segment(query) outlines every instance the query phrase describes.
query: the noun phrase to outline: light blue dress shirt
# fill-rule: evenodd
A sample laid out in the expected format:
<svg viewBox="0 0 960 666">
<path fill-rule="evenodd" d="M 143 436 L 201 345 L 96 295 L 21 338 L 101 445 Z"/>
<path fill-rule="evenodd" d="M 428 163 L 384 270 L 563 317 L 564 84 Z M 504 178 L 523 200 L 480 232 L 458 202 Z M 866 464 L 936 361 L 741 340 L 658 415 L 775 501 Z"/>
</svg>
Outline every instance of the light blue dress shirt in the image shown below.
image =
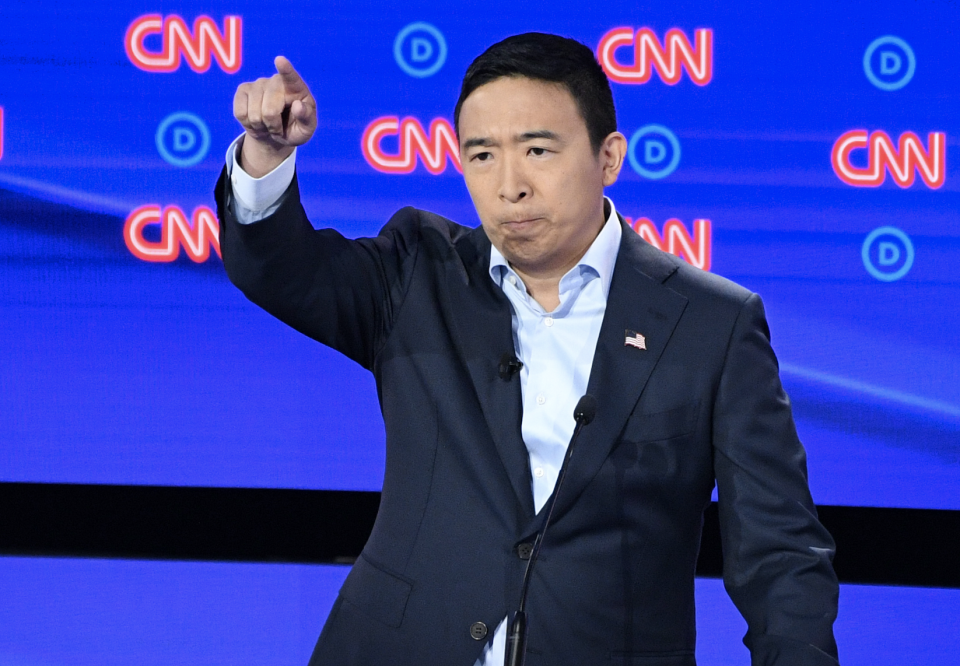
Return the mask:
<svg viewBox="0 0 960 666">
<path fill-rule="evenodd" d="M 520 372 L 522 400 L 522 438 L 528 451 L 535 511 L 540 511 L 553 491 L 575 424 L 572 411 L 586 390 L 621 239 L 622 231 L 612 201 L 605 199 L 608 216 L 600 232 L 579 262 L 562 277 L 559 286 L 559 306 L 549 313 L 527 293 L 525 285 L 500 252 L 491 245 L 490 276 L 510 300 L 515 351 L 523 366 Z M 251 178 L 236 162 L 239 137 L 227 151 L 227 165 L 234 191 L 233 211 L 241 223 L 254 223 L 275 211 L 282 202 L 282 196 L 293 177 L 295 153 L 272 172 L 258 179 Z M 506 639 L 506 621 L 504 617 L 475 666 L 503 666 Z"/>
<path fill-rule="evenodd" d="M 521 433 L 528 452 L 535 511 L 540 511 L 552 493 L 575 425 L 573 413 L 577 403 L 586 391 L 622 233 L 612 200 L 605 199 L 609 212 L 604 226 L 581 260 L 562 277 L 559 286 L 559 307 L 549 313 L 528 294 L 522 281 L 497 249 L 491 245 L 490 276 L 502 289 L 512 304 L 513 339 L 517 356 L 523 364 L 520 374 L 522 401 Z M 506 618 L 503 618 L 475 666 L 503 666 L 506 641 Z"/>
<path fill-rule="evenodd" d="M 512 303 L 513 339 L 517 356 L 524 365 L 519 373 L 523 398 L 522 421 L 522 437 L 530 456 L 531 478 L 535 509 L 539 512 L 552 492 L 575 424 L 573 414 L 575 406 L 586 390 L 622 232 L 612 203 L 608 199 L 610 212 L 598 236 L 578 263 L 564 275 L 559 284 L 559 306 L 549 313 L 528 293 L 521 279 L 495 247 L 491 246 L 490 275 Z"/>
</svg>

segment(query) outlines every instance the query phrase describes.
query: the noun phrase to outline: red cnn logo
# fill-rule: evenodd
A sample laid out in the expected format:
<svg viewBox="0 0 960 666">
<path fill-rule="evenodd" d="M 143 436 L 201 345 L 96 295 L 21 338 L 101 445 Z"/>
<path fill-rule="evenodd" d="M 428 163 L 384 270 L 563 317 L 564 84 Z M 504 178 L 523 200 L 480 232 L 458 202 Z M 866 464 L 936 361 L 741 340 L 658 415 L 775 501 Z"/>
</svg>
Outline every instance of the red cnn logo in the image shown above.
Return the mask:
<svg viewBox="0 0 960 666">
<path fill-rule="evenodd" d="M 850 185 L 860 187 L 878 187 L 883 183 L 888 170 L 896 183 L 902 188 L 910 187 L 914 182 L 916 171 L 927 186 L 932 189 L 940 188 L 945 180 L 945 132 L 932 132 L 928 134 L 928 150 L 923 148 L 920 138 L 914 132 L 906 132 L 899 137 L 899 144 L 896 148 L 888 134 L 882 131 L 874 131 L 868 135 L 867 130 L 851 130 L 839 137 L 832 149 L 831 160 L 834 171 L 841 180 Z M 855 167 L 850 162 L 850 152 L 865 148 L 868 152 L 868 164 L 866 168 Z"/>
<path fill-rule="evenodd" d="M 219 243 L 219 225 L 215 213 L 207 206 L 200 206 L 194 210 L 191 223 L 179 207 L 169 206 L 162 210 L 160 206 L 151 204 L 142 206 L 132 211 L 126 220 L 123 233 L 125 243 L 132 254 L 142 260 L 152 262 L 173 262 L 179 255 L 181 246 L 185 249 L 189 258 L 198 264 L 208 260 L 211 245 L 219 257 L 221 253 Z M 159 241 L 146 240 L 143 233 L 145 225 L 161 225 L 161 236 Z"/>
<path fill-rule="evenodd" d="M 681 221 L 673 217 L 664 223 L 662 236 L 649 218 L 641 217 L 634 222 L 630 217 L 625 217 L 626 222 L 645 240 L 655 247 L 680 257 L 693 266 L 708 271 L 712 263 L 712 254 L 711 221 L 707 219 L 696 219 L 693 223 L 693 231 L 692 236 Z"/>
<path fill-rule="evenodd" d="M 362 137 L 361 146 L 365 159 L 374 169 L 386 173 L 408 174 L 415 170 L 417 155 L 429 173 L 436 175 L 446 170 L 448 157 L 458 171 L 462 172 L 457 139 L 453 128 L 449 122 L 442 118 L 436 118 L 430 124 L 429 133 L 425 131 L 420 122 L 410 116 L 401 120 L 395 116 L 384 116 L 373 121 L 367 126 Z M 383 138 L 394 135 L 398 138 L 399 148 L 397 154 L 390 154 L 384 151 L 382 144 Z"/>
<path fill-rule="evenodd" d="M 211 53 L 224 71 L 231 74 L 237 72 L 241 65 L 242 20 L 240 16 L 226 16 L 221 34 L 212 18 L 202 15 L 195 19 L 192 35 L 183 19 L 175 14 L 165 18 L 158 14 L 140 16 L 128 27 L 125 37 L 125 47 L 129 60 L 140 69 L 152 72 L 172 72 L 179 69 L 181 54 L 185 57 L 189 67 L 199 73 L 207 72 L 211 64 Z M 162 50 L 157 52 L 148 51 L 145 45 L 147 35 L 160 34 Z"/>
<path fill-rule="evenodd" d="M 713 30 L 703 28 L 695 30 L 695 47 L 691 44 L 684 32 L 676 28 L 668 30 L 662 47 L 653 31 L 648 28 L 641 28 L 634 33 L 633 28 L 621 27 L 609 31 L 601 39 L 597 52 L 599 62 L 609 78 L 616 82 L 627 84 L 643 84 L 648 82 L 654 69 L 665 83 L 673 86 L 680 81 L 682 64 L 692 81 L 701 87 L 712 81 L 713 65 Z M 632 46 L 634 51 L 634 62 L 630 66 L 617 60 L 615 55 L 618 48 Z"/>
</svg>

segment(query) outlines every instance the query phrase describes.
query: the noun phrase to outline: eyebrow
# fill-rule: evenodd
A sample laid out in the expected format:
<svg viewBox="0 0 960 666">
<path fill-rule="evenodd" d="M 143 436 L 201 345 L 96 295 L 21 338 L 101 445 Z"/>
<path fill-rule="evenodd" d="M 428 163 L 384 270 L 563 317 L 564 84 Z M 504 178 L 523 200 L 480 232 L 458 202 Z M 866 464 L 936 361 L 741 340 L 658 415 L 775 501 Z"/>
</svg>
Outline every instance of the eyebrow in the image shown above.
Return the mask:
<svg viewBox="0 0 960 666">
<path fill-rule="evenodd" d="M 560 141 L 560 136 L 556 133 L 546 129 L 525 132 L 515 137 L 515 143 L 524 143 L 532 140 L 541 139 Z M 463 150 L 467 150 L 474 147 L 487 147 L 497 145 L 497 142 L 490 138 L 486 137 L 472 138 L 465 141 L 463 145 Z"/>
<path fill-rule="evenodd" d="M 517 142 L 522 143 L 536 139 L 544 139 L 556 141 L 560 140 L 559 135 L 549 130 L 537 130 L 523 133 L 517 137 Z"/>
<path fill-rule="evenodd" d="M 473 147 L 485 147 L 495 145 L 495 143 L 492 139 L 488 138 L 471 138 L 464 142 L 463 149 L 464 151 Z"/>
</svg>

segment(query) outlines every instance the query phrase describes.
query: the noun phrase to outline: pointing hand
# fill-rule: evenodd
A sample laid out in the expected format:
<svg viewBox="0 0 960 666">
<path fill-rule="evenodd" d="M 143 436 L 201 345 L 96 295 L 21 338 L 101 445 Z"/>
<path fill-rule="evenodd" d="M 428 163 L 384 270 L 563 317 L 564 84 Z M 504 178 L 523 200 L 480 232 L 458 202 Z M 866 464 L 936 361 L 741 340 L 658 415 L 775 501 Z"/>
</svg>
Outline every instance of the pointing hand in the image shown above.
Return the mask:
<svg viewBox="0 0 960 666">
<path fill-rule="evenodd" d="M 234 116 L 246 130 L 240 159 L 243 169 L 253 177 L 259 177 L 266 174 L 282 162 L 292 152 L 294 147 L 305 144 L 312 136 L 317 126 L 316 102 L 307 86 L 288 60 L 282 56 L 277 56 L 274 60 L 277 72 L 274 76 L 240 84 L 234 98 Z"/>
</svg>

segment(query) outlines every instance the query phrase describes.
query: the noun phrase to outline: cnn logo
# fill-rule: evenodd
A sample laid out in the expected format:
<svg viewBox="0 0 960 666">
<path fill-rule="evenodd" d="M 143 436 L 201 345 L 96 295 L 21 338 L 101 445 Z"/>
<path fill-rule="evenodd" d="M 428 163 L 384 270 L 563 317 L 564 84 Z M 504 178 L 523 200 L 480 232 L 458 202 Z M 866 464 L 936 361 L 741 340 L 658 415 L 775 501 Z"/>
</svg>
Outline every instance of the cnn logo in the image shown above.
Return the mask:
<svg viewBox="0 0 960 666">
<path fill-rule="evenodd" d="M 686 70 L 691 80 L 701 87 L 713 80 L 713 30 L 704 28 L 696 30 L 693 44 L 684 32 L 676 28 L 667 31 L 662 46 L 652 30 L 645 27 L 635 31 L 629 27 L 620 27 L 609 31 L 602 38 L 597 50 L 598 60 L 609 78 L 613 81 L 626 84 L 646 84 L 655 70 L 664 83 L 675 86 L 681 79 L 681 68 Z M 632 64 L 627 64 L 617 59 L 616 51 L 632 47 L 633 53 Z"/>
<path fill-rule="evenodd" d="M 671 218 L 664 223 L 662 233 L 658 231 L 651 219 L 642 217 L 635 220 L 625 216 L 626 223 L 637 232 L 642 238 L 655 247 L 679 257 L 694 266 L 703 270 L 710 270 L 712 263 L 712 225 L 709 219 L 700 218 L 693 221 L 691 233 L 679 219 Z"/>
<path fill-rule="evenodd" d="M 242 31 L 242 21 L 240 16 L 228 16 L 224 18 L 222 32 L 212 18 L 202 15 L 195 19 L 192 32 L 182 18 L 176 15 L 164 17 L 158 14 L 140 16 L 128 27 L 125 37 L 125 48 L 129 59 L 137 68 L 152 72 L 172 72 L 179 69 L 182 57 L 192 70 L 199 73 L 207 72 L 214 58 L 223 71 L 232 74 L 238 71 L 241 65 Z M 148 50 L 146 42 L 150 35 L 159 35 L 160 51 Z"/>
<path fill-rule="evenodd" d="M 123 233 L 125 243 L 131 253 L 142 261 L 167 263 L 177 260 L 182 247 L 190 259 L 196 263 L 201 263 L 209 259 L 211 246 L 220 257 L 219 224 L 214 212 L 206 206 L 201 206 L 194 210 L 191 221 L 178 206 L 169 206 L 161 210 L 160 205 L 148 204 L 131 211 L 125 222 Z M 150 239 L 144 234 L 150 224 L 155 228 L 152 236 L 156 236 L 156 227 L 159 227 L 159 240 Z"/>
<path fill-rule="evenodd" d="M 919 173 L 921 179 L 930 189 L 939 189 L 945 181 L 946 139 L 944 132 L 932 132 L 928 134 L 928 147 L 924 147 L 919 137 L 913 132 L 903 132 L 896 145 L 885 131 L 850 130 L 835 141 L 831 155 L 832 166 L 836 174 L 843 182 L 856 187 L 879 187 L 885 180 L 888 171 L 899 187 L 904 188 L 912 186 L 915 180 L 915 174 Z M 851 161 L 851 153 L 867 150 L 866 167 L 855 166 Z"/>
<path fill-rule="evenodd" d="M 416 118 L 407 117 L 402 120 L 395 116 L 385 116 L 372 121 L 367 127 L 362 137 L 361 146 L 365 159 L 374 169 L 386 173 L 408 174 L 415 170 L 418 157 L 430 174 L 438 175 L 446 169 L 448 162 L 452 162 L 457 171 L 462 171 L 456 134 L 449 121 L 438 117 L 430 123 L 428 132 Z M 397 139 L 397 152 L 389 152 L 382 144 L 386 138 Z"/>
</svg>

